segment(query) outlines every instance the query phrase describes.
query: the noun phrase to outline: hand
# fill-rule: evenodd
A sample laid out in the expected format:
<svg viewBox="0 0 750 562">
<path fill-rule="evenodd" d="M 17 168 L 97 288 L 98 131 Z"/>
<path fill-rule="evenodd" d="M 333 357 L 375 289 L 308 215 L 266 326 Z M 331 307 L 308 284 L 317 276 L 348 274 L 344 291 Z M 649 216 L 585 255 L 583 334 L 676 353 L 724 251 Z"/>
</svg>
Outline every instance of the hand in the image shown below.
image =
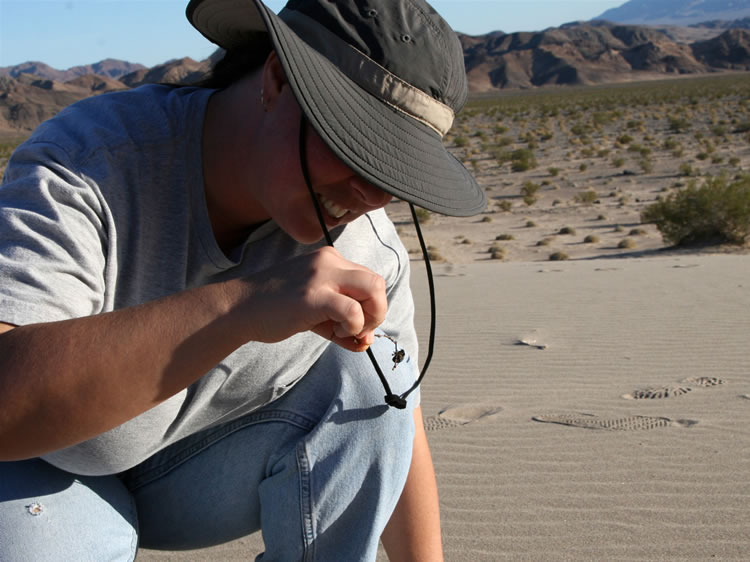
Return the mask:
<svg viewBox="0 0 750 562">
<path fill-rule="evenodd" d="M 365 351 L 374 339 L 374 329 L 384 321 L 387 309 L 386 286 L 383 278 L 365 267 L 347 260 L 332 247 L 324 247 L 310 254 L 295 258 L 244 280 L 246 291 L 247 316 L 243 320 L 250 318 L 252 335 L 251 340 L 270 343 L 280 341 L 297 333 L 310 330 L 351 351 Z"/>
</svg>

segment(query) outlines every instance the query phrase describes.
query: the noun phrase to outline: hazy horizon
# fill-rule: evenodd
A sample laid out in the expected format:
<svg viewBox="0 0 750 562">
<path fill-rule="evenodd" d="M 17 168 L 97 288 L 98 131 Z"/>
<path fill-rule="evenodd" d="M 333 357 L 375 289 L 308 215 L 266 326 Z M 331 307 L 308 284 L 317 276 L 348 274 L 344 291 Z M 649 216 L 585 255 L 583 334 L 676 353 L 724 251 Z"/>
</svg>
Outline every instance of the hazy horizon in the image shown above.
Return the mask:
<svg viewBox="0 0 750 562">
<path fill-rule="evenodd" d="M 0 67 L 7 67 L 32 61 L 41 62 L 59 70 L 96 63 L 106 59 L 116 59 L 151 67 L 169 60 L 185 57 L 203 61 L 217 48 L 200 35 L 188 22 L 183 12 L 188 1 L 171 0 L 0 0 Z M 470 0 L 432 0 L 431 4 L 457 32 L 472 35 L 480 35 L 492 32 L 538 31 L 573 21 L 593 19 L 608 9 L 624 4 L 619 0 Z M 269 0 L 265 4 L 278 13 L 286 2 L 279 0 Z"/>
</svg>

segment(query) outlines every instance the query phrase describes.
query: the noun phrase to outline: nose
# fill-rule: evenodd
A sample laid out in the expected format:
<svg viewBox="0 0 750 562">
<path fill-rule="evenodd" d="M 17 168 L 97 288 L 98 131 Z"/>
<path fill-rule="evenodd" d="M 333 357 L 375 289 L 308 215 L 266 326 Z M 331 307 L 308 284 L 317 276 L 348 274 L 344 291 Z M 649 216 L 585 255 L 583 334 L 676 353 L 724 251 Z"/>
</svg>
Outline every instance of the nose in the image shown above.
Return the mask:
<svg viewBox="0 0 750 562">
<path fill-rule="evenodd" d="M 375 186 L 363 179 L 357 176 L 355 176 L 350 179 L 350 185 L 357 194 L 358 196 L 365 204 L 374 208 L 379 208 L 384 206 L 391 200 L 393 196 L 385 191 Z"/>
</svg>

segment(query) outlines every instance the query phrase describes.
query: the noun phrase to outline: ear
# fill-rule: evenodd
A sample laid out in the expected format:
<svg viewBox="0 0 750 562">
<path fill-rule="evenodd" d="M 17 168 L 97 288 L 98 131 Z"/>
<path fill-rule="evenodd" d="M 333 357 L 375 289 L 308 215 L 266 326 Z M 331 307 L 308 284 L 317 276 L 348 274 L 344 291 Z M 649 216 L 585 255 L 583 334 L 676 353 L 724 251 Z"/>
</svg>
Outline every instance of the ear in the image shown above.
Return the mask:
<svg viewBox="0 0 750 562">
<path fill-rule="evenodd" d="M 263 68 L 262 80 L 263 82 L 263 103 L 266 111 L 272 110 L 277 99 L 288 82 L 287 78 L 279 59 L 274 50 L 272 50 L 267 58 Z"/>
</svg>

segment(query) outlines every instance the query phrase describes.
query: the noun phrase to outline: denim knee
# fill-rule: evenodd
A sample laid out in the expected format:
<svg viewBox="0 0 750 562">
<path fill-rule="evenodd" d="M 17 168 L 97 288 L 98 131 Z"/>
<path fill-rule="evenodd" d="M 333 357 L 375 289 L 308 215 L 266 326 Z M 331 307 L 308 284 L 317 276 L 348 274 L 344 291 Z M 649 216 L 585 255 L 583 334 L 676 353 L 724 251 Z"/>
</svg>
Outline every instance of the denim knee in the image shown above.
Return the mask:
<svg viewBox="0 0 750 562">
<path fill-rule="evenodd" d="M 117 560 L 134 560 L 137 547 L 137 515 L 132 497 L 116 476 L 84 477 L 65 472 L 39 459 L 0 463 L 0 560 L 9 562 L 66 560 L 91 561 L 106 559 Z"/>
</svg>

